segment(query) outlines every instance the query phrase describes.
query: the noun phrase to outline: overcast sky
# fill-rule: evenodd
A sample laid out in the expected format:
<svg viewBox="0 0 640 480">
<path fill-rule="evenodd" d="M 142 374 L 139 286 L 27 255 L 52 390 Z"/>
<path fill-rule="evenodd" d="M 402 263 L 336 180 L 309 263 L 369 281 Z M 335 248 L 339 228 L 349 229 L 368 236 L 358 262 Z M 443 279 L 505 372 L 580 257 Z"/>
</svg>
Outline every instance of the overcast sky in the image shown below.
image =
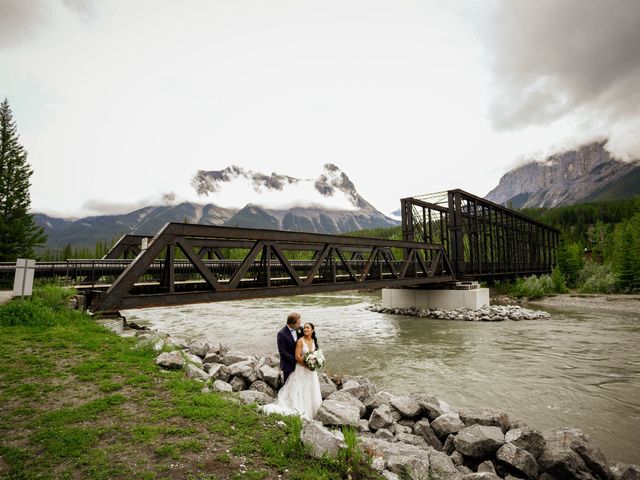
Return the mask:
<svg viewBox="0 0 640 480">
<path fill-rule="evenodd" d="M 0 97 L 8 98 L 33 170 L 31 195 L 33 211 L 69 216 L 122 212 L 147 204 L 160 204 L 163 197 L 229 206 L 258 201 L 249 193 L 240 198 L 198 197 L 190 181 L 198 170 L 221 170 L 233 164 L 268 175 L 273 172 L 298 178 L 317 178 L 326 162 L 336 164 L 350 177 L 360 194 L 385 214 L 399 208 L 399 198 L 459 187 L 483 196 L 496 185 L 501 175 L 524 161 L 597 139 L 610 138 L 609 149 L 622 159 L 640 158 L 640 0 L 406 1 L 162 0 L 0 0 Z"/>
</svg>

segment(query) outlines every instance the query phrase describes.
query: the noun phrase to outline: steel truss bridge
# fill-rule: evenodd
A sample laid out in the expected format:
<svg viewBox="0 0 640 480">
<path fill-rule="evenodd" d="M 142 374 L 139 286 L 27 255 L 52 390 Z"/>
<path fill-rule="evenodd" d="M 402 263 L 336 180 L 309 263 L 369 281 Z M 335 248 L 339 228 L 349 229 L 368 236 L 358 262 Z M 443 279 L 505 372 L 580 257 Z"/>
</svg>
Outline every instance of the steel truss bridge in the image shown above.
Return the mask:
<svg viewBox="0 0 640 480">
<path fill-rule="evenodd" d="M 63 262 L 37 262 L 36 276 L 66 276 L 86 298 L 89 309 L 94 312 L 110 312 L 126 309 L 360 289 L 375 289 L 389 287 L 431 287 L 459 280 L 513 278 L 527 275 L 549 273 L 555 263 L 559 231 L 519 213 L 460 190 L 453 190 L 425 196 L 401 199 L 402 240 L 397 240 L 175 223 L 168 223 L 153 237 L 124 235 L 102 259 L 76 259 Z M 14 265 L 0 264 L 0 274 L 13 273 Z"/>
</svg>

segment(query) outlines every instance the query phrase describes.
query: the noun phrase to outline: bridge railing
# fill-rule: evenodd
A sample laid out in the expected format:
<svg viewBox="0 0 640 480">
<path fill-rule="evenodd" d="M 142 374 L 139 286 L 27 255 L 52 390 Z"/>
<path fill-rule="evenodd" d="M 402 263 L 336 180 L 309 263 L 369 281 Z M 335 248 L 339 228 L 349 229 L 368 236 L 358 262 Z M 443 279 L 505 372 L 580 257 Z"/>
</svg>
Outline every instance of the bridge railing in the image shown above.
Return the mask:
<svg viewBox="0 0 640 480">
<path fill-rule="evenodd" d="M 98 284 L 86 289 L 92 311 L 109 311 L 146 306 L 157 306 L 356 289 L 362 289 L 445 282 L 453 280 L 452 270 L 442 245 L 436 244 L 270 230 L 168 223 L 129 264 L 107 289 L 101 290 Z M 106 262 L 103 266 L 110 268 L 115 264 Z M 95 280 L 100 272 L 95 272 L 91 278 Z M 220 258 L 224 252 L 231 258 Z"/>
</svg>

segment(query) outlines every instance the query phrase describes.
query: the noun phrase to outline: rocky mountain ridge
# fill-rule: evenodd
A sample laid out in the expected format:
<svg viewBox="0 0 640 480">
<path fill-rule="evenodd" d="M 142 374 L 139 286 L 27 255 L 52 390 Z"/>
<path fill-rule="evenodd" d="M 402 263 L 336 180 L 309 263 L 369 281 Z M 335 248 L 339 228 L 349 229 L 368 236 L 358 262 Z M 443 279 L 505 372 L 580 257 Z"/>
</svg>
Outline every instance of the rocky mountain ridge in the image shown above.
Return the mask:
<svg viewBox="0 0 640 480">
<path fill-rule="evenodd" d="M 606 140 L 582 146 L 578 148 L 553 155 L 543 162 L 531 162 L 511 170 L 502 176 L 497 186 L 484 197 L 493 202 L 518 208 L 529 207 L 553 207 L 591 201 L 627 198 L 640 194 L 640 182 L 633 181 L 640 178 L 640 161 L 625 162 L 612 156 L 606 148 Z"/>
</svg>

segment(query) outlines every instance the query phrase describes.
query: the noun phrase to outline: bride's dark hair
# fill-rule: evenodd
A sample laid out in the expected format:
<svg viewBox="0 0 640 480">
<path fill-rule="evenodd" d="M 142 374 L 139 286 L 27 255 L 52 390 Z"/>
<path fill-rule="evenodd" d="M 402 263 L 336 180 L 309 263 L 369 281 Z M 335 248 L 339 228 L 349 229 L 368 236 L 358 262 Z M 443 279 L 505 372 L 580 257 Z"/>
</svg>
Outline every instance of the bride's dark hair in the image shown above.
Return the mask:
<svg viewBox="0 0 640 480">
<path fill-rule="evenodd" d="M 310 325 L 312 329 L 312 338 L 314 341 L 316 349 L 320 348 L 319 347 L 315 331 L 315 326 L 310 322 L 306 322 L 306 324 Z"/>
</svg>

